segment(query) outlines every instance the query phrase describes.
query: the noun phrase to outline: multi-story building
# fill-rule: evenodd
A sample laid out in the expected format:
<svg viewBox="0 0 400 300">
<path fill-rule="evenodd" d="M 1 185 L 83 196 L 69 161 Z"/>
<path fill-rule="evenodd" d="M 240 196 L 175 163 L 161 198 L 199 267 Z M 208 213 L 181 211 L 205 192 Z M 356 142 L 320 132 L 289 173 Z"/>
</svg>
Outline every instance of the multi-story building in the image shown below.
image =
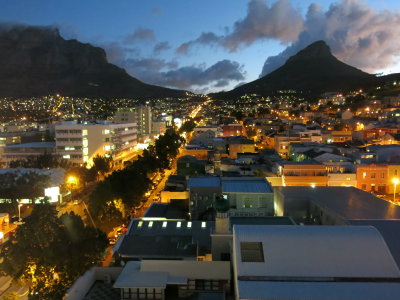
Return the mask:
<svg viewBox="0 0 400 300">
<path fill-rule="evenodd" d="M 137 134 L 142 135 L 148 135 L 152 133 L 152 115 L 151 108 L 146 105 L 144 106 L 140 106 L 132 108 L 126 108 L 118 109 L 114 116 L 114 121 L 117 123 L 137 123 Z"/>
<path fill-rule="evenodd" d="M 0 162 L 6 163 L 10 163 L 11 161 L 22 160 L 47 154 L 55 154 L 55 142 L 36 142 L 34 143 L 28 143 L 8 145 L 3 148 L 4 151 Z"/>
<path fill-rule="evenodd" d="M 388 175 L 388 165 L 384 164 L 380 165 L 374 164 L 368 165 L 358 165 L 356 169 L 357 179 L 357 187 L 365 191 L 370 192 L 376 192 L 382 194 L 387 193 Z"/>
<path fill-rule="evenodd" d="M 128 123 L 120 124 L 105 122 L 97 124 L 92 123 L 88 124 L 80 124 L 76 122 L 65 122 L 56 126 L 56 152 L 62 156 L 62 158 L 70 160 L 73 163 L 79 164 L 86 163 L 90 164 L 93 157 L 97 155 L 106 156 L 111 156 L 116 160 L 123 159 L 125 155 L 129 155 L 129 150 L 133 149 L 137 142 L 136 123 Z"/>
<path fill-rule="evenodd" d="M 328 175 L 326 166 L 324 164 L 314 161 L 292 162 L 285 161 L 280 163 L 280 172 L 283 178 L 283 186 L 309 186 L 313 187 L 318 186 L 328 186 Z"/>
<path fill-rule="evenodd" d="M 245 134 L 245 130 L 242 124 L 231 124 L 227 125 L 223 125 L 222 128 L 222 135 L 223 137 L 236 136 L 244 136 Z"/>
</svg>

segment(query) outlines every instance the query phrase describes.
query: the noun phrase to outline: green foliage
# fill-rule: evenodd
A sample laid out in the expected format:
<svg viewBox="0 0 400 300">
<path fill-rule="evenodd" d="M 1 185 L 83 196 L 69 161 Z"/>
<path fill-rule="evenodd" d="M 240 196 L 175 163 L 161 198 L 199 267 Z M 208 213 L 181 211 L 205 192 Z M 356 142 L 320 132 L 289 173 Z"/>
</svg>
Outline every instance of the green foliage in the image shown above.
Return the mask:
<svg viewBox="0 0 400 300">
<path fill-rule="evenodd" d="M 112 158 L 110 157 L 106 157 L 98 155 L 96 155 L 93 159 L 93 167 L 92 167 L 97 173 L 102 175 L 103 176 L 111 170 L 112 166 Z"/>
<path fill-rule="evenodd" d="M 63 159 L 58 156 L 50 154 L 42 154 L 44 155 L 29 157 L 24 160 L 19 160 L 13 161 L 9 163 L 10 168 L 36 168 L 40 169 L 53 168 L 67 168 L 69 165 L 68 161 L 67 161 Z"/>
<path fill-rule="evenodd" d="M 104 251 L 108 244 L 107 236 L 102 232 L 94 228 L 85 226 L 81 218 L 73 213 L 65 214 L 58 218 L 55 207 L 47 204 L 35 206 L 30 216 L 25 219 L 25 223 L 18 227 L 15 237 L 8 241 L 1 250 L 1 254 L 4 259 L 0 267 L 1 271 L 16 279 L 22 279 L 31 281 L 31 292 L 30 299 L 62 299 L 66 289 L 81 275 L 88 269 L 102 259 Z"/>
<path fill-rule="evenodd" d="M 4 300 L 16 300 L 20 299 L 19 294 L 16 292 L 10 292 L 6 294 L 1 298 Z"/>
<path fill-rule="evenodd" d="M 103 181 L 98 183 L 89 200 L 89 209 L 97 224 L 103 228 L 109 228 L 111 223 L 122 223 L 122 215 L 129 215 L 131 209 L 139 205 L 144 198 L 144 195 L 149 188 L 151 183 L 149 178 L 149 174 L 159 171 L 170 166 L 170 162 L 179 153 L 179 148 L 184 141 L 174 129 L 168 129 L 165 134 L 161 136 L 155 141 L 154 145 L 150 145 L 137 160 L 122 170 L 115 171 L 111 174 Z M 117 200 L 121 200 L 125 211 L 119 212 L 116 203 Z"/>
<path fill-rule="evenodd" d="M 182 125 L 179 130 L 180 133 L 186 132 L 187 133 L 191 132 L 196 127 L 196 123 L 192 120 L 189 120 L 182 124 Z"/>
</svg>

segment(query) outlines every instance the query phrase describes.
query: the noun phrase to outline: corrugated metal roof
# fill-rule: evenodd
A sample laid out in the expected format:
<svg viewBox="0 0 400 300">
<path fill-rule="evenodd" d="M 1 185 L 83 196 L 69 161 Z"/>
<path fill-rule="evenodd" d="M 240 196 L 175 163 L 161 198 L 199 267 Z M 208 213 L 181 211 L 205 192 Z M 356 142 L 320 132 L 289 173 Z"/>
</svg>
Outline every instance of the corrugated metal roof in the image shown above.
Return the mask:
<svg viewBox="0 0 400 300">
<path fill-rule="evenodd" d="M 246 178 L 228 179 L 223 178 L 221 184 L 222 182 L 222 192 L 231 193 L 272 193 L 272 189 L 268 183 L 265 179 L 250 178 Z"/>
<path fill-rule="evenodd" d="M 189 180 L 188 186 L 189 188 L 194 187 L 219 187 L 220 185 L 220 178 L 218 177 L 213 177 L 209 176 L 211 177 L 191 177 Z"/>
</svg>

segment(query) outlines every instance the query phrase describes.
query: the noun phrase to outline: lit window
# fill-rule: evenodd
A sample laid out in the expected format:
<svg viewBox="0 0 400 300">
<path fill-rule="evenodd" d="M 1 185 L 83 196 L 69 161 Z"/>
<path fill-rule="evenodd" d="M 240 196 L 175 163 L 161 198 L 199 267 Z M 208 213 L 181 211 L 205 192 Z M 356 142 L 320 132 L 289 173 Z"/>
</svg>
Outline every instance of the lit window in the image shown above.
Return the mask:
<svg viewBox="0 0 400 300">
<path fill-rule="evenodd" d="M 70 155 L 69 154 L 67 155 L 63 155 L 63 159 L 70 159 Z"/>
<path fill-rule="evenodd" d="M 128 128 L 124 128 L 125 131 L 128 131 Z"/>
<path fill-rule="evenodd" d="M 82 132 L 82 136 L 87 136 L 88 134 L 88 130 L 87 129 L 83 129 Z"/>
<path fill-rule="evenodd" d="M 177 228 L 180 228 L 181 226 L 181 222 L 179 222 L 181 221 L 177 222 Z"/>
<path fill-rule="evenodd" d="M 204 228 L 206 228 L 206 222 L 202 222 L 202 223 L 201 227 Z"/>
<path fill-rule="evenodd" d="M 103 133 L 103 134 L 108 135 L 106 134 L 110 134 L 110 130 L 109 129 L 105 129 Z"/>
<path fill-rule="evenodd" d="M 192 224 L 193 223 L 189 221 L 187 224 L 187 227 L 190 228 L 191 228 Z"/>
<path fill-rule="evenodd" d="M 167 222 L 165 220 L 162 225 L 163 228 L 166 228 L 167 224 Z"/>
<path fill-rule="evenodd" d="M 150 229 L 153 225 L 153 221 L 150 221 L 148 225 L 148 226 Z"/>
<path fill-rule="evenodd" d="M 142 221 L 139 221 L 138 226 L 139 228 L 142 227 L 143 223 Z"/>
<path fill-rule="evenodd" d="M 367 172 L 363 172 L 363 179 L 365 179 L 367 174 L 365 173 Z"/>
<path fill-rule="evenodd" d="M 111 146 L 109 145 L 105 145 L 104 148 L 105 151 L 110 151 L 111 150 Z"/>
</svg>

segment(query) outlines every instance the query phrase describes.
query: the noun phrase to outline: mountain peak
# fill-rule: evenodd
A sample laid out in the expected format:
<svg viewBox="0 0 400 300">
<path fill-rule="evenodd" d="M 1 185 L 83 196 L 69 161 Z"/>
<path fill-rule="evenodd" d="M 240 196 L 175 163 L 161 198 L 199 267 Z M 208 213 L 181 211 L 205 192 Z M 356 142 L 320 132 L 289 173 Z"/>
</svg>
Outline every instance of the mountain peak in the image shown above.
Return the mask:
<svg viewBox="0 0 400 300">
<path fill-rule="evenodd" d="M 170 97 L 178 97 L 184 95 L 184 91 L 174 90 L 146 84 L 128 75 L 125 70 L 108 63 L 104 49 L 100 48 L 74 40 L 66 40 L 60 36 L 58 28 L 52 27 L 38 27 L 21 25 L 13 26 L 0 26 L 0 97 L 40 96 L 59 93 L 66 96 L 105 97 L 133 97 L 137 98 Z"/>
<path fill-rule="evenodd" d="M 333 58 L 335 58 L 334 57 L 331 52 L 330 48 L 326 43 L 325 41 L 321 40 L 320 41 L 316 41 L 297 53 L 297 54 L 289 58 L 286 63 L 295 61 L 299 60 L 310 59 Z"/>
</svg>

